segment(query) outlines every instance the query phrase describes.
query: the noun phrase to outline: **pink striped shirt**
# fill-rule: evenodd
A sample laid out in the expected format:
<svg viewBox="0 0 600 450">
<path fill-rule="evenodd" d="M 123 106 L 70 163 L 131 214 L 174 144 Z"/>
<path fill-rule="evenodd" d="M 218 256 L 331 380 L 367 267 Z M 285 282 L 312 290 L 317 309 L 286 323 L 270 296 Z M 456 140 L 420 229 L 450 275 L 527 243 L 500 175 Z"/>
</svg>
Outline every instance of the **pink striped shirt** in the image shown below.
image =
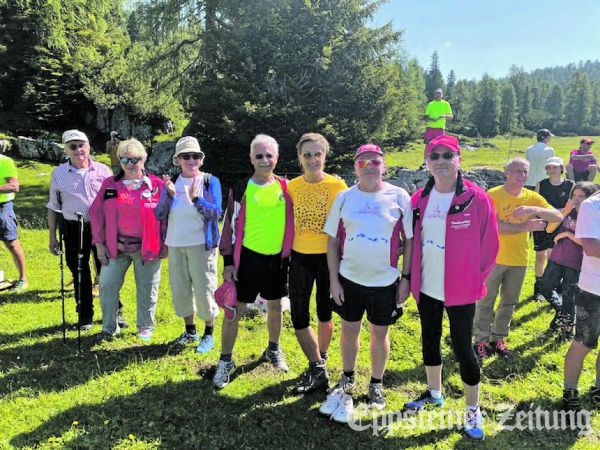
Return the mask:
<svg viewBox="0 0 600 450">
<path fill-rule="evenodd" d="M 82 213 L 85 221 L 89 222 L 89 209 L 95 198 L 104 180 L 112 175 L 107 166 L 90 159 L 90 163 L 88 169 L 84 171 L 80 171 L 68 162 L 62 164 L 55 168 L 52 174 L 49 192 L 49 200 L 46 207 L 52 210 L 62 210 L 65 220 L 77 220 L 76 212 Z"/>
</svg>

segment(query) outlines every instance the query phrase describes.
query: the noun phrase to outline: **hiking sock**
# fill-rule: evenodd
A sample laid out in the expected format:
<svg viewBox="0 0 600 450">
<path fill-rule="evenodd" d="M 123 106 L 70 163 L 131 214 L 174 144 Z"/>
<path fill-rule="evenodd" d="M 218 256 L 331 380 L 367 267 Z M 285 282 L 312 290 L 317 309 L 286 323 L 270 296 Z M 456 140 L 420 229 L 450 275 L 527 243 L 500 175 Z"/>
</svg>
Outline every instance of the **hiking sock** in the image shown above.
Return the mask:
<svg viewBox="0 0 600 450">
<path fill-rule="evenodd" d="M 328 359 L 328 352 L 326 351 L 320 351 L 320 356 L 323 363 Z"/>
<path fill-rule="evenodd" d="M 221 353 L 220 358 L 221 361 L 227 362 L 231 362 L 232 360 L 232 353 L 226 354 Z"/>
<path fill-rule="evenodd" d="M 185 327 L 188 334 L 195 335 L 197 332 L 196 326 L 195 324 L 187 325 L 186 323 Z"/>
<path fill-rule="evenodd" d="M 204 332 L 204 336 L 208 336 L 213 334 L 213 326 L 205 326 Z"/>
<path fill-rule="evenodd" d="M 380 384 L 382 383 L 382 379 L 378 379 L 373 377 L 371 377 L 370 384 L 374 384 L 378 383 Z"/>
<path fill-rule="evenodd" d="M 347 377 L 351 379 L 355 378 L 354 377 L 355 371 L 353 370 L 351 371 L 343 371 L 343 374 Z"/>
<path fill-rule="evenodd" d="M 279 343 L 269 342 L 268 345 L 268 350 L 274 352 L 280 351 L 279 350 Z"/>
</svg>

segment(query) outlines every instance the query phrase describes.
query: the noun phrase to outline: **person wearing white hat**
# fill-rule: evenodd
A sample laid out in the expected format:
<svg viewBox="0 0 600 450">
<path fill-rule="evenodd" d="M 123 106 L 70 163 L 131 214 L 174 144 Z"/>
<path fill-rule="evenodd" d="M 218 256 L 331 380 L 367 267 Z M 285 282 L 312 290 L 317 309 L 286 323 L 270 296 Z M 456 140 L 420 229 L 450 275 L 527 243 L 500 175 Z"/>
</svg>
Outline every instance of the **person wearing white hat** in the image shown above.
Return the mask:
<svg viewBox="0 0 600 450">
<path fill-rule="evenodd" d="M 168 248 L 169 277 L 173 304 L 176 315 L 184 319 L 185 331 L 175 342 L 177 345 L 196 344 L 198 353 L 206 353 L 214 347 L 213 331 L 214 321 L 219 311 L 214 295 L 218 283 L 217 268 L 217 248 L 219 241 L 218 220 L 222 212 L 222 200 L 220 180 L 215 176 L 201 171 L 205 155 L 195 137 L 185 136 L 177 142 L 173 159 L 173 165 L 181 168 L 181 174 L 172 180 L 167 174 L 162 177 L 165 188 L 162 192 L 155 214 L 159 220 L 168 220 L 167 232 L 165 242 Z M 205 322 L 205 331 L 201 339 L 196 329 L 195 315 Z"/>
</svg>

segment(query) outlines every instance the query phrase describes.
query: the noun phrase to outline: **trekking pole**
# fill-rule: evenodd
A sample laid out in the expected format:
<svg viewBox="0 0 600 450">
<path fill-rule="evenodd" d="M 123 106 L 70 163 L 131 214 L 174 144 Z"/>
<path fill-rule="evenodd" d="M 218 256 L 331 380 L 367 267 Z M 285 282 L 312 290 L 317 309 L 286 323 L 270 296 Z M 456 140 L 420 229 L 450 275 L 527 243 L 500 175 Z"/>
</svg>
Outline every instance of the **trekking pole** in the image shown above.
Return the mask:
<svg viewBox="0 0 600 450">
<path fill-rule="evenodd" d="M 77 284 L 76 301 L 78 313 L 78 348 L 81 353 L 81 316 L 82 312 L 81 297 L 82 270 L 83 258 L 83 233 L 84 225 L 83 214 L 79 212 L 76 212 L 77 219 L 78 225 L 78 248 L 77 271 Z"/>
<path fill-rule="evenodd" d="M 509 130 L 509 147 L 507 157 L 507 163 L 510 158 L 510 154 L 512 149 L 512 142 L 513 138 L 512 134 L 512 130 Z"/>
<path fill-rule="evenodd" d="M 54 210 L 55 214 L 57 215 L 57 219 L 59 238 L 59 254 L 60 258 L 59 263 L 60 272 L 61 288 L 62 319 L 63 343 L 66 343 L 66 327 L 65 304 L 65 297 L 64 274 L 64 233 L 63 226 L 64 228 L 62 210 Z"/>
</svg>

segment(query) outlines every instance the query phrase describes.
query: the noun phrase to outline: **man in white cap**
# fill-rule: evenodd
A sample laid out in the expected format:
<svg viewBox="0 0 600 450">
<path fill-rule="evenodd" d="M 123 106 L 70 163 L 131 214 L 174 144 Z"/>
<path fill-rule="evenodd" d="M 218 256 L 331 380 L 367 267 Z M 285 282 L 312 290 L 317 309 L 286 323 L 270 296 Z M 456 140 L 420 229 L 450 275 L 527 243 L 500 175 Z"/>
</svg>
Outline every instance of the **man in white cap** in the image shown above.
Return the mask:
<svg viewBox="0 0 600 450">
<path fill-rule="evenodd" d="M 549 158 L 555 156 L 555 152 L 553 148 L 548 145 L 549 142 L 554 135 L 547 129 L 540 129 L 536 134 L 537 142 L 526 149 L 526 159 L 529 163 L 529 168 L 528 177 L 525 184 L 525 187 L 531 190 L 535 190 L 537 183 L 546 178 L 546 163 Z"/>
<path fill-rule="evenodd" d="M 428 103 L 424 114 L 422 118 L 426 123 L 426 129 L 424 137 L 424 141 L 426 145 L 434 138 L 439 136 L 445 134 L 446 121 L 453 119 L 453 114 L 449 102 L 443 99 L 443 91 L 441 88 L 437 88 L 434 93 L 434 99 Z M 424 171 L 427 166 L 426 149 L 424 149 L 424 156 L 422 165 L 419 168 Z"/>
<path fill-rule="evenodd" d="M 83 255 L 81 267 L 81 278 L 80 297 L 78 301 L 80 306 L 81 330 L 86 331 L 92 329 L 93 311 L 92 280 L 89 262 L 90 252 L 96 258 L 96 249 L 91 244 L 91 231 L 89 219 L 89 208 L 94 200 L 104 180 L 111 175 L 109 168 L 103 164 L 94 161 L 90 156 L 90 147 L 88 138 L 85 133 L 78 130 L 68 130 L 63 133 L 62 140 L 68 161 L 55 168 L 52 174 L 49 192 L 48 211 L 49 237 L 49 251 L 56 255 L 60 250 L 56 232 L 60 213 L 63 220 L 64 248 L 66 263 L 73 276 L 76 296 L 79 291 L 78 286 L 77 266 L 79 243 L 79 227 L 77 213 L 82 213 L 84 222 L 83 229 Z M 98 261 L 97 267 L 101 267 Z"/>
</svg>

